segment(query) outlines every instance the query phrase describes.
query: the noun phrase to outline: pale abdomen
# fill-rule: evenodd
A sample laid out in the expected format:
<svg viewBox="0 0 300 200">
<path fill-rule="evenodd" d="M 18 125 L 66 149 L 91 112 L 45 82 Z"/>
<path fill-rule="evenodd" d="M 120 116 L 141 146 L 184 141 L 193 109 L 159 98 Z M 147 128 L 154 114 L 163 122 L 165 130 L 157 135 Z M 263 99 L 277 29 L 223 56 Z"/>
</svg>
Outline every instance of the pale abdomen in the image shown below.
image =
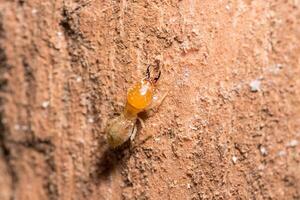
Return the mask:
<svg viewBox="0 0 300 200">
<path fill-rule="evenodd" d="M 136 122 L 136 118 L 130 119 L 125 118 L 123 114 L 119 116 L 111 121 L 110 125 L 108 126 L 107 135 L 106 135 L 108 143 L 111 146 L 109 147 L 115 148 L 121 145 L 128 140 L 131 135 L 135 125 Z"/>
</svg>

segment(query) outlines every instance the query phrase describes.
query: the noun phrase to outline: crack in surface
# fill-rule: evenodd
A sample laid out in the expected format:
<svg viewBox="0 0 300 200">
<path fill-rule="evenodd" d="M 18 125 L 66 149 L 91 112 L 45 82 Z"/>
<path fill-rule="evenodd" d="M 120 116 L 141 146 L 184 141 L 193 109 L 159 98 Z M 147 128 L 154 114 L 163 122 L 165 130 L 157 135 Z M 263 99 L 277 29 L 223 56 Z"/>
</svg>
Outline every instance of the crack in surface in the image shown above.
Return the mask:
<svg viewBox="0 0 300 200">
<path fill-rule="evenodd" d="M 42 154 L 45 162 L 49 171 L 48 177 L 45 181 L 44 187 L 48 194 L 49 199 L 57 199 L 58 195 L 58 189 L 53 176 L 56 170 L 55 167 L 54 153 L 55 147 L 50 139 L 42 139 L 35 136 L 31 128 L 31 120 L 32 114 L 31 110 L 35 100 L 36 88 L 36 82 L 34 70 L 27 61 L 24 56 L 22 60 L 22 64 L 24 68 L 24 72 L 26 95 L 28 102 L 25 108 L 27 117 L 27 124 L 30 135 L 22 141 L 15 141 L 14 138 L 10 138 L 10 127 L 6 123 L 6 114 L 4 109 L 6 105 L 6 94 L 8 94 L 9 84 L 6 74 L 9 74 L 12 67 L 8 63 L 6 52 L 2 42 L 6 39 L 6 31 L 3 26 L 3 17 L 0 12 L 0 158 L 2 156 L 11 182 L 10 189 L 10 200 L 17 199 L 16 194 L 20 180 L 19 173 L 16 168 L 16 163 L 20 160 L 15 156 L 19 156 L 18 150 L 14 150 L 20 148 L 27 149 L 31 149 L 38 153 Z"/>
<path fill-rule="evenodd" d="M 16 191 L 16 185 L 18 182 L 18 177 L 14 167 L 11 161 L 11 152 L 6 142 L 7 138 L 6 139 L 8 130 L 5 125 L 4 110 L 4 102 L 5 100 L 3 94 L 6 91 L 7 87 L 7 80 L 4 76 L 5 73 L 9 71 L 10 67 L 8 63 L 7 62 L 7 58 L 4 49 L 0 42 L 0 152 L 0 156 L 3 156 L 4 161 L 11 180 L 11 192 L 10 200 L 14 199 L 15 189 Z M 2 21 L 3 21 L 2 15 L 0 13 L 0 40 L 6 39 L 5 38 L 5 37 L 3 25 Z"/>
</svg>

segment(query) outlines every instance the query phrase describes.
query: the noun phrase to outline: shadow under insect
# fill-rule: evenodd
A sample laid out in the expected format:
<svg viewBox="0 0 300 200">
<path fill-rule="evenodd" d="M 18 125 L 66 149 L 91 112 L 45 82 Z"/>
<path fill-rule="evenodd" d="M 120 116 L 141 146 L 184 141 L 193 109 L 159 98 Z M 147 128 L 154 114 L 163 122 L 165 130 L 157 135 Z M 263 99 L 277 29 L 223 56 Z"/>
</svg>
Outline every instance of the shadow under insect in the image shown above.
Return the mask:
<svg viewBox="0 0 300 200">
<path fill-rule="evenodd" d="M 96 169 L 91 174 L 93 180 L 98 184 L 102 183 L 101 182 L 109 180 L 109 178 L 114 171 L 119 167 L 125 164 L 130 157 L 132 153 L 132 145 L 130 140 L 129 140 L 117 148 L 115 149 L 111 149 L 108 145 L 104 144 L 104 151 L 102 147 L 102 149 L 96 164 Z M 103 147 L 103 145 L 103 144 L 99 146 Z"/>
<path fill-rule="evenodd" d="M 115 170 L 121 166 L 125 165 L 125 164 L 129 159 L 131 155 L 135 152 L 137 148 L 143 144 L 149 139 L 152 137 L 146 137 L 146 139 L 142 139 L 141 141 L 137 139 L 136 142 L 131 141 L 130 139 L 118 147 L 114 149 L 110 148 L 109 145 L 107 145 L 105 140 L 102 140 L 99 144 L 99 156 L 97 160 L 95 172 L 94 170 L 91 174 L 92 178 L 99 185 L 101 182 L 109 180 L 109 178 Z M 147 113 L 142 112 L 139 116 L 144 120 L 148 118 L 149 117 Z M 140 123 L 137 123 L 137 136 L 141 131 L 142 127 Z"/>
</svg>

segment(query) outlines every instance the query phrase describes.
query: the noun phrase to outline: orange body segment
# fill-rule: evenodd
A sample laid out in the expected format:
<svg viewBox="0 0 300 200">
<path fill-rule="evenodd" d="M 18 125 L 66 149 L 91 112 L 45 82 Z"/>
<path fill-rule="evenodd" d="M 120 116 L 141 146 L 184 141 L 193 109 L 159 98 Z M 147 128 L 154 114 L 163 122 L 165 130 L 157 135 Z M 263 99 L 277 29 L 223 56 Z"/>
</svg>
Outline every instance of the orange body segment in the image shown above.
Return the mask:
<svg viewBox="0 0 300 200">
<path fill-rule="evenodd" d="M 152 101 L 153 96 L 154 88 L 153 84 L 149 81 L 145 80 L 142 80 L 142 81 L 133 86 L 132 88 L 128 90 L 126 107 L 125 108 L 125 113 L 127 113 L 127 115 L 131 115 L 134 116 L 138 113 L 142 111 L 150 105 Z"/>
</svg>

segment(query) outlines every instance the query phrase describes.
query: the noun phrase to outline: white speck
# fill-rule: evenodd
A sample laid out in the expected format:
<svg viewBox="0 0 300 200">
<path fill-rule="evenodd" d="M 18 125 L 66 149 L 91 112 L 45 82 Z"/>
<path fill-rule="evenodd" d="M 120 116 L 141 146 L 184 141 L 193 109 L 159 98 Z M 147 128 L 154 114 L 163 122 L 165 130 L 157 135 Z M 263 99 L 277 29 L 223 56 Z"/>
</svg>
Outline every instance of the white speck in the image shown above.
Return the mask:
<svg viewBox="0 0 300 200">
<path fill-rule="evenodd" d="M 278 74 L 283 67 L 283 65 L 281 64 L 276 64 L 274 65 L 273 65 L 267 68 L 267 72 L 268 70 L 269 72 L 274 74 Z"/>
<path fill-rule="evenodd" d="M 263 164 L 259 164 L 261 165 L 258 165 L 258 170 L 262 171 L 263 169 L 264 171 L 265 167 Z"/>
<path fill-rule="evenodd" d="M 88 120 L 89 123 L 94 123 L 94 118 L 93 117 L 89 117 Z"/>
<path fill-rule="evenodd" d="M 43 102 L 42 103 L 42 107 L 45 109 L 49 106 L 50 102 L 49 101 L 45 101 Z"/>
<path fill-rule="evenodd" d="M 251 81 L 249 85 L 250 85 L 250 88 L 252 92 L 256 92 L 260 91 L 261 81 L 258 79 L 256 80 Z"/>
<path fill-rule="evenodd" d="M 84 145 L 85 144 L 85 140 L 83 138 L 79 138 L 78 141 L 79 144 Z"/>
<path fill-rule="evenodd" d="M 190 129 L 195 131 L 199 129 L 198 128 L 192 125 L 189 125 L 189 127 Z"/>
<path fill-rule="evenodd" d="M 275 68 L 278 69 L 282 69 L 283 67 L 283 65 L 281 64 L 275 64 Z"/>
<path fill-rule="evenodd" d="M 14 129 L 16 130 L 20 130 L 20 125 L 19 124 L 15 124 Z"/>
<path fill-rule="evenodd" d="M 80 96 L 80 105 L 85 106 L 89 106 L 91 102 L 90 101 L 89 94 L 85 93 L 82 93 Z"/>
<path fill-rule="evenodd" d="M 192 30 L 192 34 L 193 32 L 196 36 L 197 35 L 199 34 L 199 30 L 194 28 Z"/>
<path fill-rule="evenodd" d="M 161 141 L 160 140 L 160 138 L 155 138 L 154 140 L 157 142 Z"/>
<path fill-rule="evenodd" d="M 289 141 L 286 146 L 289 147 L 296 147 L 297 146 L 299 142 L 297 140 L 293 139 L 294 140 Z"/>
<path fill-rule="evenodd" d="M 82 77 L 81 76 L 77 76 L 76 78 L 76 82 L 78 82 L 78 83 L 82 81 Z"/>
<path fill-rule="evenodd" d="M 22 125 L 21 128 L 23 131 L 27 131 L 28 130 L 28 126 L 24 125 Z"/>
<path fill-rule="evenodd" d="M 283 157 L 286 155 L 286 152 L 282 150 L 278 152 L 278 156 Z"/>
<path fill-rule="evenodd" d="M 238 159 L 236 156 L 232 156 L 232 161 L 235 165 L 237 163 Z"/>
<path fill-rule="evenodd" d="M 188 182 L 187 187 L 189 190 L 191 187 L 191 186 Z"/>
<path fill-rule="evenodd" d="M 34 16 L 37 12 L 37 9 L 32 9 L 32 11 L 31 11 Z"/>
<path fill-rule="evenodd" d="M 188 78 L 190 74 L 188 69 L 185 69 L 184 74 L 185 77 Z"/>
<path fill-rule="evenodd" d="M 189 49 L 190 48 L 189 45 L 188 41 L 184 40 L 186 41 L 183 41 L 182 45 L 181 43 L 181 48 L 184 53 L 188 53 L 187 52 Z"/>
<path fill-rule="evenodd" d="M 63 33 L 59 31 L 58 33 L 57 31 L 57 36 L 60 37 L 64 34 Z"/>
<path fill-rule="evenodd" d="M 230 6 L 228 5 L 227 5 L 224 7 L 228 10 L 230 10 Z"/>
<path fill-rule="evenodd" d="M 265 147 L 261 146 L 259 150 L 260 150 L 261 155 L 266 156 L 268 153 L 267 149 Z"/>
</svg>

